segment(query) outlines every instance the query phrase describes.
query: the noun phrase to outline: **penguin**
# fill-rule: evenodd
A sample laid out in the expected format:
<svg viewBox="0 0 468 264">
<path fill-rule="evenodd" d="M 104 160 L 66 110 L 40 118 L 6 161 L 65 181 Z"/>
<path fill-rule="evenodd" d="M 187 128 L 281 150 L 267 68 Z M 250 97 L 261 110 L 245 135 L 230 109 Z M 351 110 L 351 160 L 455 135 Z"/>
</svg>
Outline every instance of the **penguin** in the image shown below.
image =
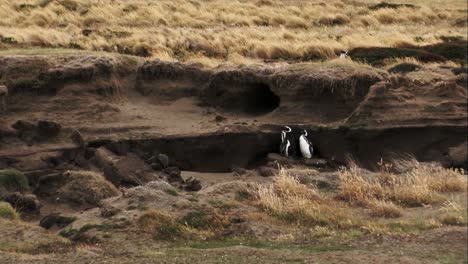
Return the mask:
<svg viewBox="0 0 468 264">
<path fill-rule="evenodd" d="M 340 54 L 340 59 L 346 58 L 347 54 L 347 51 L 342 50 Z"/>
<path fill-rule="evenodd" d="M 309 159 L 312 157 L 313 153 L 313 146 L 311 142 L 307 139 L 307 134 L 308 136 L 307 130 L 306 132 L 305 128 L 299 139 L 299 145 L 301 153 L 304 158 Z"/>
<path fill-rule="evenodd" d="M 293 130 L 288 126 L 285 126 L 286 130 L 283 130 L 281 133 L 281 138 L 280 153 L 286 155 L 284 156 L 289 157 L 289 155 L 291 152 L 291 145 L 292 143 L 290 138 L 288 134 Z"/>
</svg>

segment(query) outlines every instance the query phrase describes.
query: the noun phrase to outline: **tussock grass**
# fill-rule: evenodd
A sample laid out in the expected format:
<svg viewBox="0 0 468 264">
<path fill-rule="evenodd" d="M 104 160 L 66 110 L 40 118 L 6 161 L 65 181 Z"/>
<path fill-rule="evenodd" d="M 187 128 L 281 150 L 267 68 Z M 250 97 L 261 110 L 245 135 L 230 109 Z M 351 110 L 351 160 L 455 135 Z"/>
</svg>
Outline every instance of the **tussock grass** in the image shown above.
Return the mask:
<svg viewBox="0 0 468 264">
<path fill-rule="evenodd" d="M 189 212 L 179 219 L 178 222 L 186 226 L 194 229 L 201 230 L 210 231 L 214 233 L 220 233 L 223 229 L 229 225 L 229 219 L 227 215 L 222 213 L 216 209 L 212 210 L 205 210 L 193 211 Z"/>
<path fill-rule="evenodd" d="M 341 183 L 337 197 L 350 203 L 360 206 L 372 206 L 377 201 L 390 201 L 405 206 L 418 206 L 439 203 L 445 200 L 440 193 L 461 192 L 466 192 L 467 179 L 462 170 L 444 168 L 440 165 L 435 163 L 425 164 L 418 162 L 414 159 L 395 161 L 396 166 L 399 170 L 404 172 L 400 174 L 394 174 L 391 172 L 393 165 L 389 164 L 380 163 L 381 170 L 376 177 L 364 176 L 364 172 L 354 164 L 348 169 L 345 168 L 341 169 L 339 175 Z"/>
<path fill-rule="evenodd" d="M 179 224 L 175 218 L 169 214 L 154 209 L 145 211 L 143 215 L 141 215 L 137 221 L 137 224 L 140 229 L 146 232 L 148 232 L 154 235 L 155 239 L 174 239 L 184 237 L 188 231 L 183 225 Z"/>
<path fill-rule="evenodd" d="M 0 170 L 0 191 L 2 187 L 3 188 L 8 190 L 17 191 L 24 191 L 29 190 L 29 187 L 28 180 L 24 174 L 16 170 L 10 169 L 3 169 L 5 170 Z"/>
<path fill-rule="evenodd" d="M 285 59 L 291 60 L 326 59 L 337 56 L 336 51 L 343 49 L 348 50 L 358 47 L 395 47 L 432 44 L 441 41 L 440 35 L 449 39 L 460 36 L 466 40 L 466 4 L 456 0 L 445 2 L 419 1 L 413 6 L 376 5 L 375 1 L 365 0 L 359 5 L 340 0 L 329 1 L 319 5 L 312 1 L 282 1 L 278 0 L 246 1 L 236 0 L 227 2 L 222 0 L 202 1 L 165 0 L 159 1 L 122 1 L 102 0 L 98 1 L 68 0 L 55 1 L 41 0 L 24 0 L 20 3 L 6 0 L 0 1 L 0 44 L 24 47 L 55 47 L 115 52 L 174 60 L 199 60 L 213 64 L 217 61 L 239 63 L 250 63 L 251 61 Z"/>
<path fill-rule="evenodd" d="M 67 183 L 58 189 L 59 196 L 69 200 L 80 204 L 87 203 L 96 205 L 103 199 L 118 195 L 119 193 L 116 187 L 106 180 L 102 174 L 90 171 L 68 171 L 64 173 Z"/>
<path fill-rule="evenodd" d="M 337 210 L 336 204 L 324 198 L 319 196 L 318 192 L 314 189 L 309 188 L 302 184 L 295 178 L 289 175 L 283 167 L 275 177 L 274 182 L 268 186 L 259 186 L 257 190 L 257 199 L 259 206 L 269 214 L 287 222 L 312 226 L 318 225 L 322 226 L 347 227 L 353 224 L 345 210 Z"/>
<path fill-rule="evenodd" d="M 371 211 L 370 215 L 374 217 L 394 218 L 402 216 L 403 212 L 402 213 L 402 208 L 396 205 L 393 202 L 389 201 L 385 201 L 377 200 L 370 203 L 370 209 Z"/>
<path fill-rule="evenodd" d="M 19 215 L 12 206 L 8 203 L 4 202 L 0 202 L 0 218 L 8 219 L 11 220 L 15 220 L 19 219 Z"/>
</svg>

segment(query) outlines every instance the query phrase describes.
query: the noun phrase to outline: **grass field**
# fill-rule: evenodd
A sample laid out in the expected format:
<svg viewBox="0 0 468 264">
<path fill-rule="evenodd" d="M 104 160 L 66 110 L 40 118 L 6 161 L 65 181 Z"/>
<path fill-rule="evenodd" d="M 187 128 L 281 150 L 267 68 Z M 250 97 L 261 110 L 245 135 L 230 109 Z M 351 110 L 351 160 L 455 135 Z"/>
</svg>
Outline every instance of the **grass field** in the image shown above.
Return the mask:
<svg viewBox="0 0 468 264">
<path fill-rule="evenodd" d="M 129 1 L 95 0 L 91 1 L 75 0 L 30 0 L 14 1 L 0 0 L 0 48 L 25 47 L 69 48 L 123 53 L 166 60 L 192 61 L 212 65 L 228 62 L 243 64 L 273 60 L 303 60 L 332 59 L 342 49 L 348 50 L 359 47 L 402 47 L 427 45 L 453 39 L 466 39 L 467 3 L 462 0 L 440 1 L 436 0 L 424 1 L 413 0 L 403 1 L 388 1 L 386 5 L 374 0 L 361 0 L 355 1 L 343 0 L 321 1 L 281 0 L 243 0 L 225 1 L 219 0 L 167 1 L 134 0 Z"/>
</svg>

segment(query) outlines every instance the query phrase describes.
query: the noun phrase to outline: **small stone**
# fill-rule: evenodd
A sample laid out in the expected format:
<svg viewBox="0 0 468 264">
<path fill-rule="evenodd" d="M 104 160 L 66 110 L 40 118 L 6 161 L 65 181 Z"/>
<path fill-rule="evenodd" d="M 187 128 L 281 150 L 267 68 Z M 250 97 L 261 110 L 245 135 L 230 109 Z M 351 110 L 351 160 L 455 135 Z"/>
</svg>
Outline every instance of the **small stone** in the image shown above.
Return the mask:
<svg viewBox="0 0 468 264">
<path fill-rule="evenodd" d="M 65 216 L 59 213 L 53 213 L 46 216 L 41 219 L 39 225 L 45 229 L 49 229 L 54 226 L 58 226 L 59 228 L 63 228 L 71 223 L 76 220 L 76 217 L 69 216 Z"/>
<path fill-rule="evenodd" d="M 236 167 L 232 168 L 233 175 L 236 176 L 240 176 L 246 174 L 247 170 L 246 172 L 246 169 L 239 167 Z"/>
<path fill-rule="evenodd" d="M 315 167 L 320 168 L 327 167 L 328 163 L 327 160 L 323 159 L 311 158 L 313 159 L 308 159 L 304 160 L 304 164 Z"/>
<path fill-rule="evenodd" d="M 187 191 L 193 191 L 195 192 L 201 190 L 202 188 L 201 182 L 199 180 L 192 177 L 190 177 L 185 183 L 183 189 Z"/>
<path fill-rule="evenodd" d="M 58 136 L 61 130 L 61 125 L 55 122 L 45 120 L 41 120 L 39 121 L 38 122 L 38 134 L 42 137 L 48 138 L 52 138 Z"/>
<path fill-rule="evenodd" d="M 85 142 L 81 134 L 78 130 L 73 130 L 73 131 L 70 136 L 70 138 L 76 145 L 80 146 L 80 147 L 85 145 Z"/>
<path fill-rule="evenodd" d="M 264 177 L 268 177 L 273 176 L 275 175 L 276 171 L 274 168 L 265 166 L 262 166 L 258 168 L 258 172 L 260 176 Z"/>
<path fill-rule="evenodd" d="M 179 181 L 180 182 L 182 181 L 181 172 L 179 168 L 177 167 L 167 167 L 169 168 L 165 168 L 164 171 L 167 175 L 168 173 L 168 181 L 171 182 L 175 182 Z"/>
<path fill-rule="evenodd" d="M 284 161 L 288 161 L 288 158 L 277 153 L 270 153 L 267 155 L 267 159 L 271 161 L 279 161 L 277 162 Z"/>
<path fill-rule="evenodd" d="M 111 217 L 117 214 L 121 211 L 120 209 L 113 206 L 106 206 L 102 208 L 101 207 L 100 212 L 102 217 Z"/>
<path fill-rule="evenodd" d="M 218 115 L 215 117 L 215 121 L 218 122 L 222 122 L 226 120 L 226 118 L 220 115 Z"/>
<path fill-rule="evenodd" d="M 161 171 L 163 169 L 162 165 L 158 162 L 154 162 L 156 163 L 152 163 L 151 166 L 153 170 L 157 171 Z"/>
</svg>

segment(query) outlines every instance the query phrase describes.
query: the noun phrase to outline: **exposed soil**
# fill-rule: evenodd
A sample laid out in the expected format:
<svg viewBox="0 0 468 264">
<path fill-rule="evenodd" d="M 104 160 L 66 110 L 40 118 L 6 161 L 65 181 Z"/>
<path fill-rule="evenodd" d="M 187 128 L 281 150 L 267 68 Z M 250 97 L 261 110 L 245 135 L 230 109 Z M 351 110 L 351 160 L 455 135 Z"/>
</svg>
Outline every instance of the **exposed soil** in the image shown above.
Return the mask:
<svg viewBox="0 0 468 264">
<path fill-rule="evenodd" d="M 0 56 L 0 84 L 8 85 L 7 111 L 0 114 L 0 169 L 13 168 L 23 172 L 28 178 L 33 191 L 42 202 L 41 214 L 25 217 L 36 224 L 45 214 L 58 212 L 79 215 L 78 220 L 71 225 L 75 230 L 87 224 L 104 225 L 99 206 L 69 201 L 60 192 L 66 183 L 65 171 L 70 170 L 86 170 L 98 172 L 119 189 L 116 196 L 105 201 L 109 205 L 124 208 L 123 219 L 135 219 L 142 214 L 127 207 L 156 207 L 180 214 L 190 209 L 191 199 L 195 197 L 208 207 L 212 198 L 234 198 L 245 184 L 270 182 L 270 178 L 262 176 L 261 168 L 273 169 L 279 165 L 315 169 L 322 173 L 329 173 L 352 158 L 365 168 L 374 169 L 378 161 L 411 154 L 421 161 L 437 161 L 448 167 L 467 167 L 467 74 L 454 75 L 450 69 L 422 68 L 407 74 L 390 74 L 382 70 L 363 65 L 351 63 L 278 65 L 206 69 L 199 66 L 155 61 L 141 62 L 130 57 L 84 56 Z M 461 259 L 458 248 L 466 238 L 466 229 L 454 227 L 408 238 L 392 237 L 375 245 L 362 241 L 341 244 L 339 249 L 321 253 L 318 245 L 312 243 L 310 252 L 301 248 L 301 259 L 312 262 L 339 263 L 355 260 L 380 263 L 397 262 L 430 263 L 427 247 L 439 250 L 434 238 L 448 250 L 442 257 Z M 204 258 L 199 251 L 189 247 L 169 249 L 165 243 L 150 244 L 151 237 L 133 238 L 131 233 L 116 231 L 107 245 L 83 247 L 59 256 L 17 255 L 0 251 L 0 259 L 17 262 L 90 261 L 105 260 L 109 254 L 123 263 L 133 261 L 135 256 L 160 256 L 162 263 L 176 257 L 184 264 L 190 254 L 198 262 Z M 278 152 L 281 130 L 284 125 L 290 125 L 298 136 L 302 129 L 307 129 L 316 149 L 315 160 L 306 162 L 298 157 L 273 159 L 267 154 Z M 248 253 L 250 263 L 259 258 L 266 263 L 296 261 L 296 248 L 281 249 L 229 246 L 209 250 L 213 264 L 225 257 L 234 263 L 239 250 Z M 284 233 L 280 230 L 249 223 L 248 229 L 244 224 L 235 225 L 234 234 L 266 238 L 279 237 Z M 252 207 L 241 206 L 234 215 L 246 215 Z M 137 241 L 142 248 L 130 247 L 128 241 Z M 391 241 L 397 241 L 403 253 L 397 252 Z M 149 258 L 143 257 L 136 262 L 146 263 Z M 417 245 L 423 240 L 425 246 Z M 326 175 L 328 185 L 331 178 Z"/>
</svg>

